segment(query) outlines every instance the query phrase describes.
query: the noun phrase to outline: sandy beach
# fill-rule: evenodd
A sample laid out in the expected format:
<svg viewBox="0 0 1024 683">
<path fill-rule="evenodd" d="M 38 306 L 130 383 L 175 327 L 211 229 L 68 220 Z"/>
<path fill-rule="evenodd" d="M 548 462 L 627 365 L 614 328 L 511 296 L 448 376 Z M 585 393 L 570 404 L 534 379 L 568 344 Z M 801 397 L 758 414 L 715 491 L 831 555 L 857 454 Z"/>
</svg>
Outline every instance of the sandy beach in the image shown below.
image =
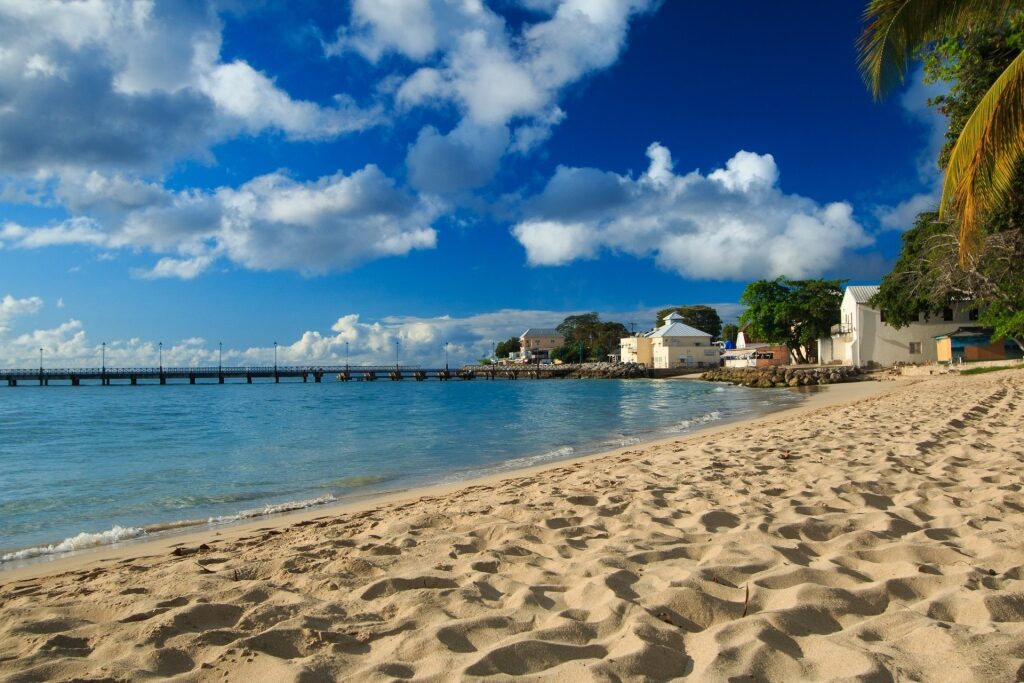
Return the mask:
<svg viewBox="0 0 1024 683">
<path fill-rule="evenodd" d="M 836 386 L 785 413 L 461 486 L 422 490 L 385 499 L 105 550 L 0 574 L 0 680 L 138 680 L 159 677 L 216 681 L 449 680 L 522 676 L 527 680 L 862 681 L 1015 681 L 1024 676 L 1024 440 L 1024 372 L 1010 371 L 982 375 Z"/>
</svg>

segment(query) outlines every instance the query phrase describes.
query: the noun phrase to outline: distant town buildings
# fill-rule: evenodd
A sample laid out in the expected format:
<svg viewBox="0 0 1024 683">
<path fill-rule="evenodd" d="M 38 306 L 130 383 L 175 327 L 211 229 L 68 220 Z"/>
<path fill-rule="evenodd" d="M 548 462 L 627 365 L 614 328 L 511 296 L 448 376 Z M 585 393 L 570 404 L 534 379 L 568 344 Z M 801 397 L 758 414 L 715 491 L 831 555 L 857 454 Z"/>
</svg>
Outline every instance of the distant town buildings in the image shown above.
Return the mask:
<svg viewBox="0 0 1024 683">
<path fill-rule="evenodd" d="M 564 344 L 564 337 L 555 328 L 528 328 L 520 337 L 520 351 L 516 354 L 514 359 L 523 362 L 537 362 L 550 359 L 550 352 Z"/>
<path fill-rule="evenodd" d="M 879 286 L 848 286 L 842 299 L 840 323 L 833 327 L 831 336 L 818 341 L 818 356 L 822 364 L 835 363 L 856 366 L 889 366 L 899 363 L 921 363 L 952 359 L 952 346 L 940 359 L 937 340 L 954 338 L 959 329 L 966 328 L 977 334 L 979 328 L 970 326 L 978 317 L 977 310 L 969 307 L 949 308 L 937 316 L 929 317 L 921 315 L 919 321 L 897 329 L 887 323 L 879 310 L 870 306 L 869 301 L 878 292 Z M 959 337 L 977 339 L 978 334 Z"/>
<path fill-rule="evenodd" d="M 622 362 L 643 364 L 650 368 L 661 369 L 684 367 L 718 366 L 721 350 L 712 343 L 711 335 L 683 323 L 683 317 L 674 311 L 666 319 L 662 326 L 644 334 L 623 338 L 620 342 L 620 354 Z"/>
<path fill-rule="evenodd" d="M 759 341 L 753 338 L 750 333 L 749 324 L 738 330 L 735 348 L 725 350 L 722 355 L 722 364 L 726 367 L 764 367 L 776 365 L 784 365 L 790 362 L 790 349 L 785 345 L 771 344 Z"/>
</svg>

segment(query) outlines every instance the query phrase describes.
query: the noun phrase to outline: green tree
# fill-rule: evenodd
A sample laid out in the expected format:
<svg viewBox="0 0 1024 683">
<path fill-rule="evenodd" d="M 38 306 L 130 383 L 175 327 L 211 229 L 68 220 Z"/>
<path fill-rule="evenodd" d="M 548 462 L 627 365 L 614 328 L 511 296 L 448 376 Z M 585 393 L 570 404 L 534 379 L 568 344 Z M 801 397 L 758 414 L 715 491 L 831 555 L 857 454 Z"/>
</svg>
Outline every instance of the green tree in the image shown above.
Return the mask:
<svg viewBox="0 0 1024 683">
<path fill-rule="evenodd" d="M 898 328 L 917 321 L 921 314 L 928 316 L 940 314 L 945 308 L 969 304 L 979 308 L 979 323 L 994 328 L 996 338 L 1008 337 L 1024 349 L 1024 280 L 1019 267 L 1024 260 L 1024 231 L 1008 229 L 984 235 L 983 243 L 971 257 L 968 269 L 958 268 L 958 245 L 955 227 L 937 220 L 937 213 L 927 212 L 919 215 L 913 228 L 904 233 L 901 254 L 892 271 L 882 279 L 879 291 L 871 301 L 871 305 L 880 309 L 887 323 Z M 1024 202 L 1017 202 L 1018 208 L 1024 209 Z"/>
<path fill-rule="evenodd" d="M 722 321 L 717 311 L 712 307 L 704 305 L 694 305 L 692 306 L 678 306 L 659 310 L 657 316 L 655 328 L 662 326 L 666 317 L 675 311 L 683 317 L 683 322 L 688 325 L 710 334 L 716 340 L 722 333 Z"/>
<path fill-rule="evenodd" d="M 499 359 L 507 358 L 509 354 L 520 351 L 521 347 L 520 339 L 516 337 L 513 337 L 505 341 L 498 342 L 495 348 L 495 356 Z"/>
<path fill-rule="evenodd" d="M 750 283 L 745 289 L 740 301 L 746 308 L 740 318 L 741 325 L 749 325 L 750 332 L 755 336 L 773 344 L 785 344 L 790 350 L 792 357 L 801 363 L 809 362 L 807 350 L 815 351 L 817 338 L 830 335 L 832 325 L 839 323 L 843 280 L 791 280 L 781 277 L 774 280 L 763 280 Z"/>
<path fill-rule="evenodd" d="M 583 348 L 583 359 L 602 361 L 607 359 L 608 354 L 618 351 L 622 337 L 628 336 L 627 328 L 621 323 L 610 321 L 601 321 L 598 313 L 588 313 L 568 317 L 556 328 L 566 341 L 557 355 L 552 351 L 551 358 L 559 358 L 565 362 L 578 361 L 581 343 Z"/>
<path fill-rule="evenodd" d="M 1016 169 L 1024 154 L 1024 54 L 1019 51 L 988 86 L 957 133 L 957 138 L 946 158 L 944 183 L 939 210 L 939 219 L 955 221 L 959 228 L 959 254 L 962 265 L 982 247 L 981 233 L 984 222 L 995 212 L 1014 186 Z M 911 58 L 921 50 L 942 43 L 960 46 L 973 35 L 1002 28 L 1019 21 L 1022 4 L 1019 0 L 870 0 L 864 15 L 866 26 L 859 43 L 861 73 L 872 93 L 879 99 L 905 80 Z"/>
<path fill-rule="evenodd" d="M 737 325 L 730 323 L 723 326 L 721 336 L 721 341 L 731 342 L 735 342 L 738 334 L 739 329 Z"/>
<path fill-rule="evenodd" d="M 904 234 L 901 254 L 892 272 L 883 279 L 873 304 L 881 310 L 890 324 L 901 326 L 917 320 L 920 314 L 933 315 L 948 307 L 973 302 L 980 310 L 979 324 L 994 328 L 998 337 L 1009 337 L 1020 345 L 1024 338 L 1024 274 L 1020 266 L 1024 259 L 1024 163 L 1017 160 L 1012 179 L 1012 188 L 983 220 L 973 248 L 966 254 L 962 252 L 958 225 L 941 219 L 934 211 L 919 215 L 913 227 Z M 949 82 L 948 92 L 932 100 L 931 104 L 948 118 L 947 142 L 940 154 L 939 164 L 944 165 L 955 148 L 961 132 L 996 80 L 1019 57 L 1024 46 L 1024 19 L 1019 14 L 998 28 L 982 30 L 938 41 L 923 53 L 927 80 Z"/>
</svg>

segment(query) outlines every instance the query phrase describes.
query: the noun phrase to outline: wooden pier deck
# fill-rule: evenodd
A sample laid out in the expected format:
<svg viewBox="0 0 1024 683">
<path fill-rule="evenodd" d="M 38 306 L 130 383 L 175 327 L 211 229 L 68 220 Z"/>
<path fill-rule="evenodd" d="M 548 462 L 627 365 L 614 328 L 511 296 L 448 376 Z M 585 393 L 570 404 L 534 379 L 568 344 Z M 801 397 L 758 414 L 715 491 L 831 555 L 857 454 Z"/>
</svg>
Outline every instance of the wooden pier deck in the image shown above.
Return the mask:
<svg viewBox="0 0 1024 683">
<path fill-rule="evenodd" d="M 225 383 L 230 380 L 252 384 L 256 380 L 268 380 L 278 384 L 283 379 L 322 382 L 324 377 L 333 378 L 338 381 L 413 380 L 417 381 L 462 379 L 537 379 L 566 377 L 572 370 L 567 366 L 477 366 L 454 369 L 395 365 L 391 366 L 310 366 L 214 367 L 162 368 L 68 368 L 0 369 L 0 383 L 12 387 L 27 384 L 48 386 L 52 383 L 76 386 L 87 384 L 111 385 L 116 384 L 136 385 L 140 384 L 197 383 Z"/>
</svg>

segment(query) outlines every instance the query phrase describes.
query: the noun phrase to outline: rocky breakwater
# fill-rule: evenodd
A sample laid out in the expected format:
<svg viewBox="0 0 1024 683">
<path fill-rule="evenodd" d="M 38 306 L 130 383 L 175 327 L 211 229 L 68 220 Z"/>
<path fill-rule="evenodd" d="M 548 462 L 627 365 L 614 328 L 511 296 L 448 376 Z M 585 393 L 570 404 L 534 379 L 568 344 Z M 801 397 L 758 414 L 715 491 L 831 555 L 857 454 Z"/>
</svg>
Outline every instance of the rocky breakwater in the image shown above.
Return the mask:
<svg viewBox="0 0 1024 683">
<path fill-rule="evenodd" d="M 580 378 L 629 379 L 647 377 L 649 373 L 644 365 L 633 363 L 618 363 L 601 362 L 556 366 L 569 370 L 568 377 Z"/>
<path fill-rule="evenodd" d="M 773 366 L 761 368 L 717 368 L 701 374 L 701 380 L 728 382 L 749 387 L 766 388 L 797 387 L 801 386 L 824 385 L 862 380 L 866 378 L 859 368 L 844 366 L 800 367 L 782 366 Z"/>
</svg>

